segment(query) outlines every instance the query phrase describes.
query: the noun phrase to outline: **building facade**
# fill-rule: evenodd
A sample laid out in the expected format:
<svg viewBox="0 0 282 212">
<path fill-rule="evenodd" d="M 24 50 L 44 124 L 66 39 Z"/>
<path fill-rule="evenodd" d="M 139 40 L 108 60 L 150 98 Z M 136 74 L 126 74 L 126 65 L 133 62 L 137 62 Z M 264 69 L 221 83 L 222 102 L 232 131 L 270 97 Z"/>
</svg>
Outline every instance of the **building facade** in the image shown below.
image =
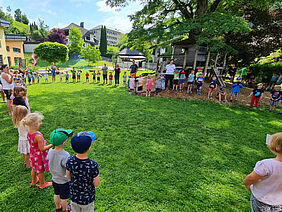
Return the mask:
<svg viewBox="0 0 282 212">
<path fill-rule="evenodd" d="M 107 44 L 108 46 L 112 46 L 117 45 L 120 39 L 120 37 L 122 33 L 116 30 L 110 29 L 106 27 L 107 35 Z M 102 25 L 98 25 L 100 26 L 97 26 L 90 30 L 94 35 L 98 42 L 98 45 L 100 45 L 101 31 L 101 30 L 103 26 Z"/>
<path fill-rule="evenodd" d="M 6 48 L 6 43 L 5 39 L 4 28 L 6 28 L 10 26 L 10 21 L 4 20 L 5 19 L 0 19 L 0 65 L 7 64 L 8 64 L 8 60 Z"/>
<path fill-rule="evenodd" d="M 6 48 L 8 61 L 9 66 L 18 66 L 24 59 L 24 41 L 26 41 L 26 37 L 25 36 L 17 35 L 5 35 L 6 44 Z"/>
</svg>

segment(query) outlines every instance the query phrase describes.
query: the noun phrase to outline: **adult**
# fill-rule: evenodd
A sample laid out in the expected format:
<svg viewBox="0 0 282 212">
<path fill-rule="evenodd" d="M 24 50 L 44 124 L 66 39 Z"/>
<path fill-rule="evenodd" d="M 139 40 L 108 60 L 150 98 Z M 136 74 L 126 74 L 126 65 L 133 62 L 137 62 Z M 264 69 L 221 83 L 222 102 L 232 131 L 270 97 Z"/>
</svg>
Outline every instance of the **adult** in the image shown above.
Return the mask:
<svg viewBox="0 0 282 212">
<path fill-rule="evenodd" d="M 174 62 L 173 58 L 172 61 L 171 59 L 168 65 L 166 65 L 165 85 L 165 88 L 167 88 L 168 84 L 168 80 L 170 84 L 170 90 L 172 90 L 173 84 L 174 73 L 176 69 L 176 67 L 174 63 Z"/>
<path fill-rule="evenodd" d="M 119 86 L 119 78 L 121 70 L 120 69 L 118 64 L 117 63 L 114 70 L 115 74 L 115 86 Z"/>
<path fill-rule="evenodd" d="M 243 81 L 246 82 L 248 70 L 250 70 L 250 68 L 251 67 L 247 66 L 241 69 L 241 76 Z"/>
<path fill-rule="evenodd" d="M 72 71 L 72 75 L 73 83 L 77 82 L 76 81 L 76 71 L 74 66 L 72 70 L 71 73 Z"/>
<path fill-rule="evenodd" d="M 3 102 L 7 102 L 5 100 L 5 96 L 2 85 L 1 78 L 0 76 L 0 91 Z"/>
<path fill-rule="evenodd" d="M 235 64 L 234 65 L 233 63 L 229 69 L 229 74 L 231 78 L 230 82 L 231 81 L 232 84 L 233 82 L 237 71 L 237 67 L 236 69 Z"/>
<path fill-rule="evenodd" d="M 56 80 L 56 75 L 57 67 L 56 67 L 54 62 L 51 63 L 51 68 L 52 82 L 55 82 Z"/>
<path fill-rule="evenodd" d="M 134 77 L 135 79 L 137 74 L 138 68 L 139 67 L 135 64 L 135 60 L 132 60 L 132 65 L 130 67 L 130 75 Z"/>
<path fill-rule="evenodd" d="M 108 72 L 108 68 L 105 62 L 103 68 L 102 66 L 103 76 L 103 83 L 107 82 L 106 83 L 107 85 L 108 82 L 107 78 Z"/>
<path fill-rule="evenodd" d="M 11 72 L 10 74 L 9 66 L 5 64 L 1 66 L 1 72 L 2 70 L 1 77 L 2 88 L 6 96 L 7 100 L 7 106 L 10 117 L 12 114 L 11 108 L 12 102 L 12 100 L 10 98 L 12 94 L 13 84 L 13 76 Z"/>
</svg>

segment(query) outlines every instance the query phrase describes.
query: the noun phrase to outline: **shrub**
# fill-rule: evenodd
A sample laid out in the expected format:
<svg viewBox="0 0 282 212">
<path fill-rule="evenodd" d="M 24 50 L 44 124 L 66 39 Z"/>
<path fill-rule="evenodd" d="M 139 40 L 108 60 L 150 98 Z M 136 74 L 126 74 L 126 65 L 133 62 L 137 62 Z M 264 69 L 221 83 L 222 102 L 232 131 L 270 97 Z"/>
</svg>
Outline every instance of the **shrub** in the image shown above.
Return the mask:
<svg viewBox="0 0 282 212">
<path fill-rule="evenodd" d="M 250 67 L 251 70 L 254 75 L 255 73 L 256 77 L 258 74 L 265 75 L 269 77 L 270 77 L 274 74 L 272 73 L 280 73 L 282 69 L 282 64 L 281 62 L 279 63 L 273 63 L 259 64 L 255 64 Z"/>
</svg>

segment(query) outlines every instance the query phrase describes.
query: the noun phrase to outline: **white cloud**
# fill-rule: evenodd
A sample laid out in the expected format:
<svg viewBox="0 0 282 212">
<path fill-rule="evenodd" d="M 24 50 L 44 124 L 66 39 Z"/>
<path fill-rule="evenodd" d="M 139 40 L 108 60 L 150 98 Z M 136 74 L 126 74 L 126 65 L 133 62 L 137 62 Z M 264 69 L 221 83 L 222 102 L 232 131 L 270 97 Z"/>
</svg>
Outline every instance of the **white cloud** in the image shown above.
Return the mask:
<svg viewBox="0 0 282 212">
<path fill-rule="evenodd" d="M 50 29 L 57 28 L 59 28 L 60 29 L 65 27 L 69 25 L 69 23 L 64 23 L 61 22 L 57 23 L 57 25 L 50 27 Z"/>
<path fill-rule="evenodd" d="M 70 2 L 90 2 L 90 0 L 70 0 Z"/>
<path fill-rule="evenodd" d="M 117 8 L 113 8 L 107 5 L 105 0 L 100 1 L 96 2 L 96 6 L 98 6 L 98 11 L 108 13 L 113 13 L 111 12 L 115 13 L 118 13 L 118 9 Z"/>
</svg>

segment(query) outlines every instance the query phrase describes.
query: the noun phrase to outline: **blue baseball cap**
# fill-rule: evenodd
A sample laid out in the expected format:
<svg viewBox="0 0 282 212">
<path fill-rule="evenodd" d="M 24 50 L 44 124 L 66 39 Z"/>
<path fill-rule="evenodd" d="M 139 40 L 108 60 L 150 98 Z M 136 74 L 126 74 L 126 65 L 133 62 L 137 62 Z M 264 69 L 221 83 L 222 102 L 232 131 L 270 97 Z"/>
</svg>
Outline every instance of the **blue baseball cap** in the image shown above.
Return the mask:
<svg viewBox="0 0 282 212">
<path fill-rule="evenodd" d="M 78 134 L 74 135 L 72 139 L 71 140 L 71 145 L 73 149 L 76 153 L 83 153 L 87 151 L 91 145 L 92 143 L 96 138 L 96 136 L 94 132 L 88 131 L 90 132 L 79 132 Z"/>
<path fill-rule="evenodd" d="M 221 91 L 224 91 L 224 88 L 220 88 Z"/>
</svg>

